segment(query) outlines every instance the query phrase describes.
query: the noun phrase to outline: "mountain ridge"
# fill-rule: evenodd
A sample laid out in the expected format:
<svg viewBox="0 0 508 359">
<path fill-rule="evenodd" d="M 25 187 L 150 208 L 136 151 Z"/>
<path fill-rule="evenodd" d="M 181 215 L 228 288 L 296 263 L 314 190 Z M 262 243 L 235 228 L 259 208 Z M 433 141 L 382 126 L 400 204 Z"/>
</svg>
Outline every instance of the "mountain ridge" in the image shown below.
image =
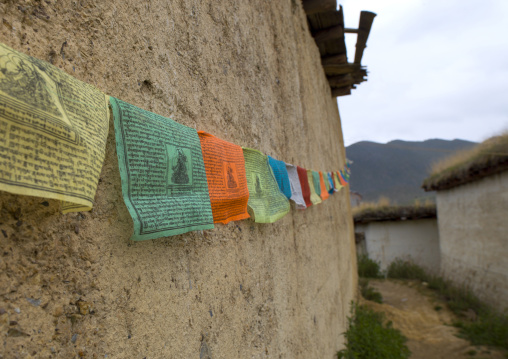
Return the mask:
<svg viewBox="0 0 508 359">
<path fill-rule="evenodd" d="M 434 138 L 421 141 L 407 141 L 396 139 L 383 144 L 371 141 L 361 141 L 346 147 L 346 157 L 354 162 L 351 165 L 350 189 L 361 194 L 364 201 L 377 201 L 381 196 L 388 197 L 392 202 L 400 204 L 410 204 L 417 198 L 433 198 L 435 193 L 425 193 L 420 185 L 430 172 L 432 164 L 451 155 L 457 151 L 469 149 L 478 143 L 459 139 L 449 140 Z"/>
</svg>

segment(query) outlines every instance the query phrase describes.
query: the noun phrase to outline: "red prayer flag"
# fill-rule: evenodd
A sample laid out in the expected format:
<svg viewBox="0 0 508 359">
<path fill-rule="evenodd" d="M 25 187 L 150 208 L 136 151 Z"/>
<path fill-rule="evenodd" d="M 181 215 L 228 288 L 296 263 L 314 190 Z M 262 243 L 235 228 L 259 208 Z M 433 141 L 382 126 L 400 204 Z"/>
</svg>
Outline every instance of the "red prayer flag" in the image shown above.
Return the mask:
<svg viewBox="0 0 508 359">
<path fill-rule="evenodd" d="M 308 178 L 307 174 L 307 170 L 299 166 L 296 166 L 302 190 L 302 194 L 307 207 L 310 207 L 312 204 L 310 197 L 311 195 Z"/>
</svg>

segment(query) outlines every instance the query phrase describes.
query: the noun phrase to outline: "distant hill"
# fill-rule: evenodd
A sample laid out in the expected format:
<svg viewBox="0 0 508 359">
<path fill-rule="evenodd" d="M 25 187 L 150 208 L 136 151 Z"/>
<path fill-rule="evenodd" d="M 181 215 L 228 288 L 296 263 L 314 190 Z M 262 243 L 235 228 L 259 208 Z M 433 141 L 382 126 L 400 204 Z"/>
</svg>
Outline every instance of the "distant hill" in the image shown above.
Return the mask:
<svg viewBox="0 0 508 359">
<path fill-rule="evenodd" d="M 377 201 L 381 195 L 387 197 L 393 202 L 400 204 L 412 203 L 415 198 L 434 197 L 434 193 L 424 192 L 421 188 L 422 182 L 430 172 L 432 164 L 456 151 L 473 147 L 477 143 L 461 140 L 451 140 L 430 139 L 422 142 L 412 142 L 396 140 L 383 144 L 372 142 L 364 141 L 353 144 L 346 148 L 346 157 L 354 162 L 351 166 L 350 189 L 360 193 L 363 197 L 363 201 Z"/>
</svg>

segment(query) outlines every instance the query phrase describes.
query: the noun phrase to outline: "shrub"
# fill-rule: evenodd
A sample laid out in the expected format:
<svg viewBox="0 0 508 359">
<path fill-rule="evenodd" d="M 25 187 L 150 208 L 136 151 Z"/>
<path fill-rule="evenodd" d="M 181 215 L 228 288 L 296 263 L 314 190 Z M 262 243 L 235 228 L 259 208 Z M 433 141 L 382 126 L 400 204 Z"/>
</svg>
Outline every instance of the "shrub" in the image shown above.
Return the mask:
<svg viewBox="0 0 508 359">
<path fill-rule="evenodd" d="M 466 287 L 455 287 L 450 281 L 442 280 L 443 282 L 443 286 L 437 290 L 445 299 L 449 308 L 457 315 L 463 316 L 466 311 L 472 311 L 476 314 L 484 315 L 489 313 L 490 309 L 483 303 Z"/>
<path fill-rule="evenodd" d="M 380 271 L 380 265 L 377 261 L 372 260 L 366 255 L 360 255 L 357 260 L 358 270 L 358 276 L 365 278 L 381 278 L 383 277 Z"/>
<path fill-rule="evenodd" d="M 366 299 L 367 300 L 373 301 L 381 304 L 383 301 L 382 294 L 375 289 L 369 286 L 369 282 L 368 279 L 364 278 L 360 278 L 359 283 L 360 288 L 362 297 Z"/>
<path fill-rule="evenodd" d="M 407 338 L 398 330 L 392 327 L 391 322 L 384 324 L 384 315 L 373 311 L 365 306 L 354 305 L 352 315 L 348 320 L 349 327 L 345 335 L 347 342 L 346 349 L 339 351 L 337 354 L 338 359 L 404 359 L 409 358 L 411 353 L 406 344 Z"/>
<path fill-rule="evenodd" d="M 476 321 L 459 321 L 453 324 L 458 328 L 459 328 L 460 334 L 459 336 L 470 341 L 474 345 L 483 345 L 500 347 L 508 350 L 508 317 L 506 316 L 498 315 L 494 313 L 487 313 L 485 314 L 480 314 Z"/>
<path fill-rule="evenodd" d="M 400 279 L 416 279 L 424 281 L 428 281 L 428 277 L 424 269 L 417 265 L 409 261 L 405 261 L 400 259 L 397 259 L 390 264 L 387 269 L 387 277 L 391 278 Z"/>
</svg>

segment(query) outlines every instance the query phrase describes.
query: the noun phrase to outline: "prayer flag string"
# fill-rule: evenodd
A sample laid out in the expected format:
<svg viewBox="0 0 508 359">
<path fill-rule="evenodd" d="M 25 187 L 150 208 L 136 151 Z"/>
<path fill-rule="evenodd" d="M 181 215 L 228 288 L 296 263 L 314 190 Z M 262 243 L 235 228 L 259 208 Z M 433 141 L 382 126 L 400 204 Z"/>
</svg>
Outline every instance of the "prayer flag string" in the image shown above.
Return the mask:
<svg viewBox="0 0 508 359">
<path fill-rule="evenodd" d="M 4 129 L 0 134 L 0 190 L 12 193 L 58 199 L 62 201 L 63 213 L 90 210 L 93 205 L 97 184 L 104 159 L 109 120 L 108 101 L 112 111 L 123 198 L 135 226 L 131 240 L 143 240 L 175 235 L 195 230 L 213 229 L 215 223 L 225 223 L 249 218 L 260 223 L 272 223 L 284 217 L 290 210 L 290 199 L 299 210 L 321 203 L 349 183 L 351 162 L 347 159 L 344 168 L 331 172 L 314 171 L 281 161 L 250 148 L 244 148 L 216 137 L 211 134 L 185 126 L 165 117 L 142 109 L 107 95 L 90 85 L 76 79 L 50 64 L 14 50 L 0 43 L 0 128 Z"/>
</svg>

